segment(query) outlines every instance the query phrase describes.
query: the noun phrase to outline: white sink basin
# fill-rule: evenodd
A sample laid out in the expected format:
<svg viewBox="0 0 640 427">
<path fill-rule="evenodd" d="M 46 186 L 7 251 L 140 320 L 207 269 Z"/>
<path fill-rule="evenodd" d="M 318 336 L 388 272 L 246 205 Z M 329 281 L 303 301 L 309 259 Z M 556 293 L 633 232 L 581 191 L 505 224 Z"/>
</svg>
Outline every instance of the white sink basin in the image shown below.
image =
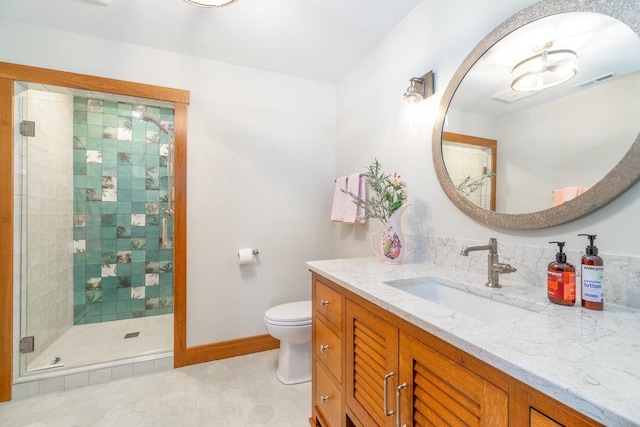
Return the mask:
<svg viewBox="0 0 640 427">
<path fill-rule="evenodd" d="M 535 312 L 524 308 L 498 301 L 441 283 L 438 278 L 427 276 L 418 278 L 394 280 L 385 283 L 398 289 L 429 301 L 446 307 L 457 312 L 487 323 L 519 318 L 535 314 Z"/>
</svg>

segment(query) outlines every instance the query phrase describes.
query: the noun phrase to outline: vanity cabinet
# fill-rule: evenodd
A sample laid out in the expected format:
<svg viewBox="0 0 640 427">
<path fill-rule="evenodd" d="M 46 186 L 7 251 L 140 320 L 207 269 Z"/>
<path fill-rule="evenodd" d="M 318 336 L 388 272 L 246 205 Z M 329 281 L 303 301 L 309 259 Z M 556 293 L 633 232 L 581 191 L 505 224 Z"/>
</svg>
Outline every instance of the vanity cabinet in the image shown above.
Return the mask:
<svg viewBox="0 0 640 427">
<path fill-rule="evenodd" d="M 343 333 L 342 329 L 344 313 L 343 309 L 344 297 L 338 286 L 314 274 L 312 290 L 312 382 L 312 418 L 309 423 L 313 426 L 332 427 L 345 426 L 346 419 L 344 415 L 343 381 L 344 359 Z"/>
<path fill-rule="evenodd" d="M 542 413 L 531 407 L 530 412 L 530 427 L 562 427 L 562 425 L 556 422 Z"/>
<path fill-rule="evenodd" d="M 313 272 L 313 412 L 310 425 L 325 427 L 417 426 L 436 425 L 519 426 L 544 427 L 569 426 L 602 426 L 596 422 L 382 308 Z"/>
<path fill-rule="evenodd" d="M 508 393 L 475 374 L 382 318 L 385 312 L 375 306 L 363 307 L 347 298 L 346 303 L 346 403 L 363 425 L 395 426 L 398 422 L 402 425 L 465 425 L 508 426 Z"/>
<path fill-rule="evenodd" d="M 346 303 L 346 403 L 351 410 L 364 425 L 395 426 L 395 419 L 389 407 L 395 408 L 394 398 L 396 387 L 396 378 L 398 374 L 398 341 L 399 331 L 397 327 L 382 318 L 372 311 L 365 309 L 347 298 Z"/>
<path fill-rule="evenodd" d="M 401 425 L 413 426 L 444 425 L 465 425 L 507 427 L 509 418 L 508 411 L 509 393 L 468 369 L 462 366 L 406 333 L 400 333 L 400 381 L 401 410 L 399 418 Z M 406 383 L 406 389 L 401 386 Z"/>
</svg>

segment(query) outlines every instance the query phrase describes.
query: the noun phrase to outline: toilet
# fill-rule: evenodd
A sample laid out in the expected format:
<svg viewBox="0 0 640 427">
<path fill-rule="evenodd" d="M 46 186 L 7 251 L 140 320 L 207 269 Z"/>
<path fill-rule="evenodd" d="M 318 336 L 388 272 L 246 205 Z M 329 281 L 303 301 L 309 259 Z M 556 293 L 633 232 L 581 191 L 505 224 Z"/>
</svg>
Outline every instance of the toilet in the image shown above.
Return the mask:
<svg viewBox="0 0 640 427">
<path fill-rule="evenodd" d="M 278 365 L 276 373 L 277 378 L 284 384 L 296 384 L 311 381 L 311 355 L 312 323 L 311 316 L 312 310 L 311 301 L 298 301 L 275 306 L 266 311 L 264 317 L 265 328 L 269 334 L 280 341 L 280 347 Z"/>
</svg>

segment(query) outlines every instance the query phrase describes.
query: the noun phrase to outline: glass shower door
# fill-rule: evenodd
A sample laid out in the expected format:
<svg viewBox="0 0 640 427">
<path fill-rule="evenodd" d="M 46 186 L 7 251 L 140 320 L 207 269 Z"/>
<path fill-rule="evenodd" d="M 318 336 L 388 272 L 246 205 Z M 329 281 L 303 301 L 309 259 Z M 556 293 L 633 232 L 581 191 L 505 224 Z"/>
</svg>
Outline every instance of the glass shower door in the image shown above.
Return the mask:
<svg viewBox="0 0 640 427">
<path fill-rule="evenodd" d="M 22 129 L 17 146 L 17 167 L 16 192 L 19 196 L 21 213 L 15 217 L 21 228 L 17 246 L 20 257 L 21 270 L 20 291 L 21 299 L 20 322 L 22 345 L 28 348 L 32 339 L 35 345 L 32 352 L 23 353 L 20 362 L 20 372 L 32 371 L 60 364 L 54 357 L 45 361 L 39 360 L 49 345 L 61 336 L 73 323 L 73 258 L 73 225 L 70 220 L 73 214 L 73 152 L 71 148 L 73 137 L 73 100 L 70 95 L 28 89 L 24 84 L 16 83 L 16 129 Z"/>
<path fill-rule="evenodd" d="M 20 296 L 20 335 L 27 348 L 32 336 L 34 351 L 21 353 L 18 361 L 21 374 L 57 368 L 86 365 L 136 356 L 130 352 L 171 352 L 173 340 L 172 319 L 154 321 L 152 328 L 156 330 L 163 324 L 162 338 L 143 344 L 141 339 L 124 342 L 118 321 L 173 314 L 173 275 L 172 218 L 169 204 L 173 109 L 167 105 L 142 104 L 134 99 L 122 101 L 109 94 L 81 93 L 68 89 L 17 83 L 16 88 L 16 130 L 24 120 L 35 123 L 34 136 L 17 135 L 16 164 L 16 200 L 21 202 L 16 217 L 16 248 L 20 258 L 21 272 L 17 292 Z M 141 112 L 154 119 L 150 121 L 136 117 L 136 112 Z M 140 330 L 138 326 L 125 326 L 133 331 Z M 103 338 L 117 340 L 108 343 Z"/>
</svg>

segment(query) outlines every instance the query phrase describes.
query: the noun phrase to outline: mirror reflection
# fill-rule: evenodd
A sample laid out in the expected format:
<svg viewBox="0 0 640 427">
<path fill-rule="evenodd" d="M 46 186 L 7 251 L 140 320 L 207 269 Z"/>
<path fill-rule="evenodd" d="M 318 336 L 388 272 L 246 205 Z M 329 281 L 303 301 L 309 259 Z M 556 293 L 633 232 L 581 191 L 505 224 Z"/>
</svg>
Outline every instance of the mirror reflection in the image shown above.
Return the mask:
<svg viewBox="0 0 640 427">
<path fill-rule="evenodd" d="M 637 119 L 640 113 L 640 39 L 630 27 L 608 16 L 589 12 L 574 12 L 552 15 L 523 26 L 498 42 L 479 59 L 465 76 L 449 104 L 443 129 L 442 148 L 446 168 L 450 178 L 460 193 L 477 206 L 500 213 L 519 214 L 541 211 L 563 203 L 576 197 L 588 197 L 588 190 L 612 170 L 629 149 L 640 129 Z M 481 149 L 460 146 L 460 141 L 451 141 L 451 135 L 461 135 L 471 139 L 495 141 L 496 147 L 500 146 L 500 156 L 493 155 L 494 164 L 489 167 L 492 155 L 485 149 L 484 159 Z M 524 74 L 530 81 L 530 88 L 513 82 Z M 467 156 L 475 149 L 477 160 L 472 162 L 459 156 Z M 559 79 L 543 89 L 536 88 L 537 84 L 547 83 L 549 79 Z M 475 165 L 473 170 L 461 170 L 460 164 Z M 525 71 L 516 65 L 527 62 Z M 468 175 L 467 185 L 460 185 Z M 519 75 L 511 73 L 515 66 Z"/>
<path fill-rule="evenodd" d="M 497 141 L 449 132 L 444 132 L 442 142 L 442 155 L 447 166 L 449 175 L 457 190 L 475 204 L 487 210 L 495 211 L 496 199 L 495 195 L 496 187 L 496 177 L 495 173 L 497 161 Z"/>
</svg>

